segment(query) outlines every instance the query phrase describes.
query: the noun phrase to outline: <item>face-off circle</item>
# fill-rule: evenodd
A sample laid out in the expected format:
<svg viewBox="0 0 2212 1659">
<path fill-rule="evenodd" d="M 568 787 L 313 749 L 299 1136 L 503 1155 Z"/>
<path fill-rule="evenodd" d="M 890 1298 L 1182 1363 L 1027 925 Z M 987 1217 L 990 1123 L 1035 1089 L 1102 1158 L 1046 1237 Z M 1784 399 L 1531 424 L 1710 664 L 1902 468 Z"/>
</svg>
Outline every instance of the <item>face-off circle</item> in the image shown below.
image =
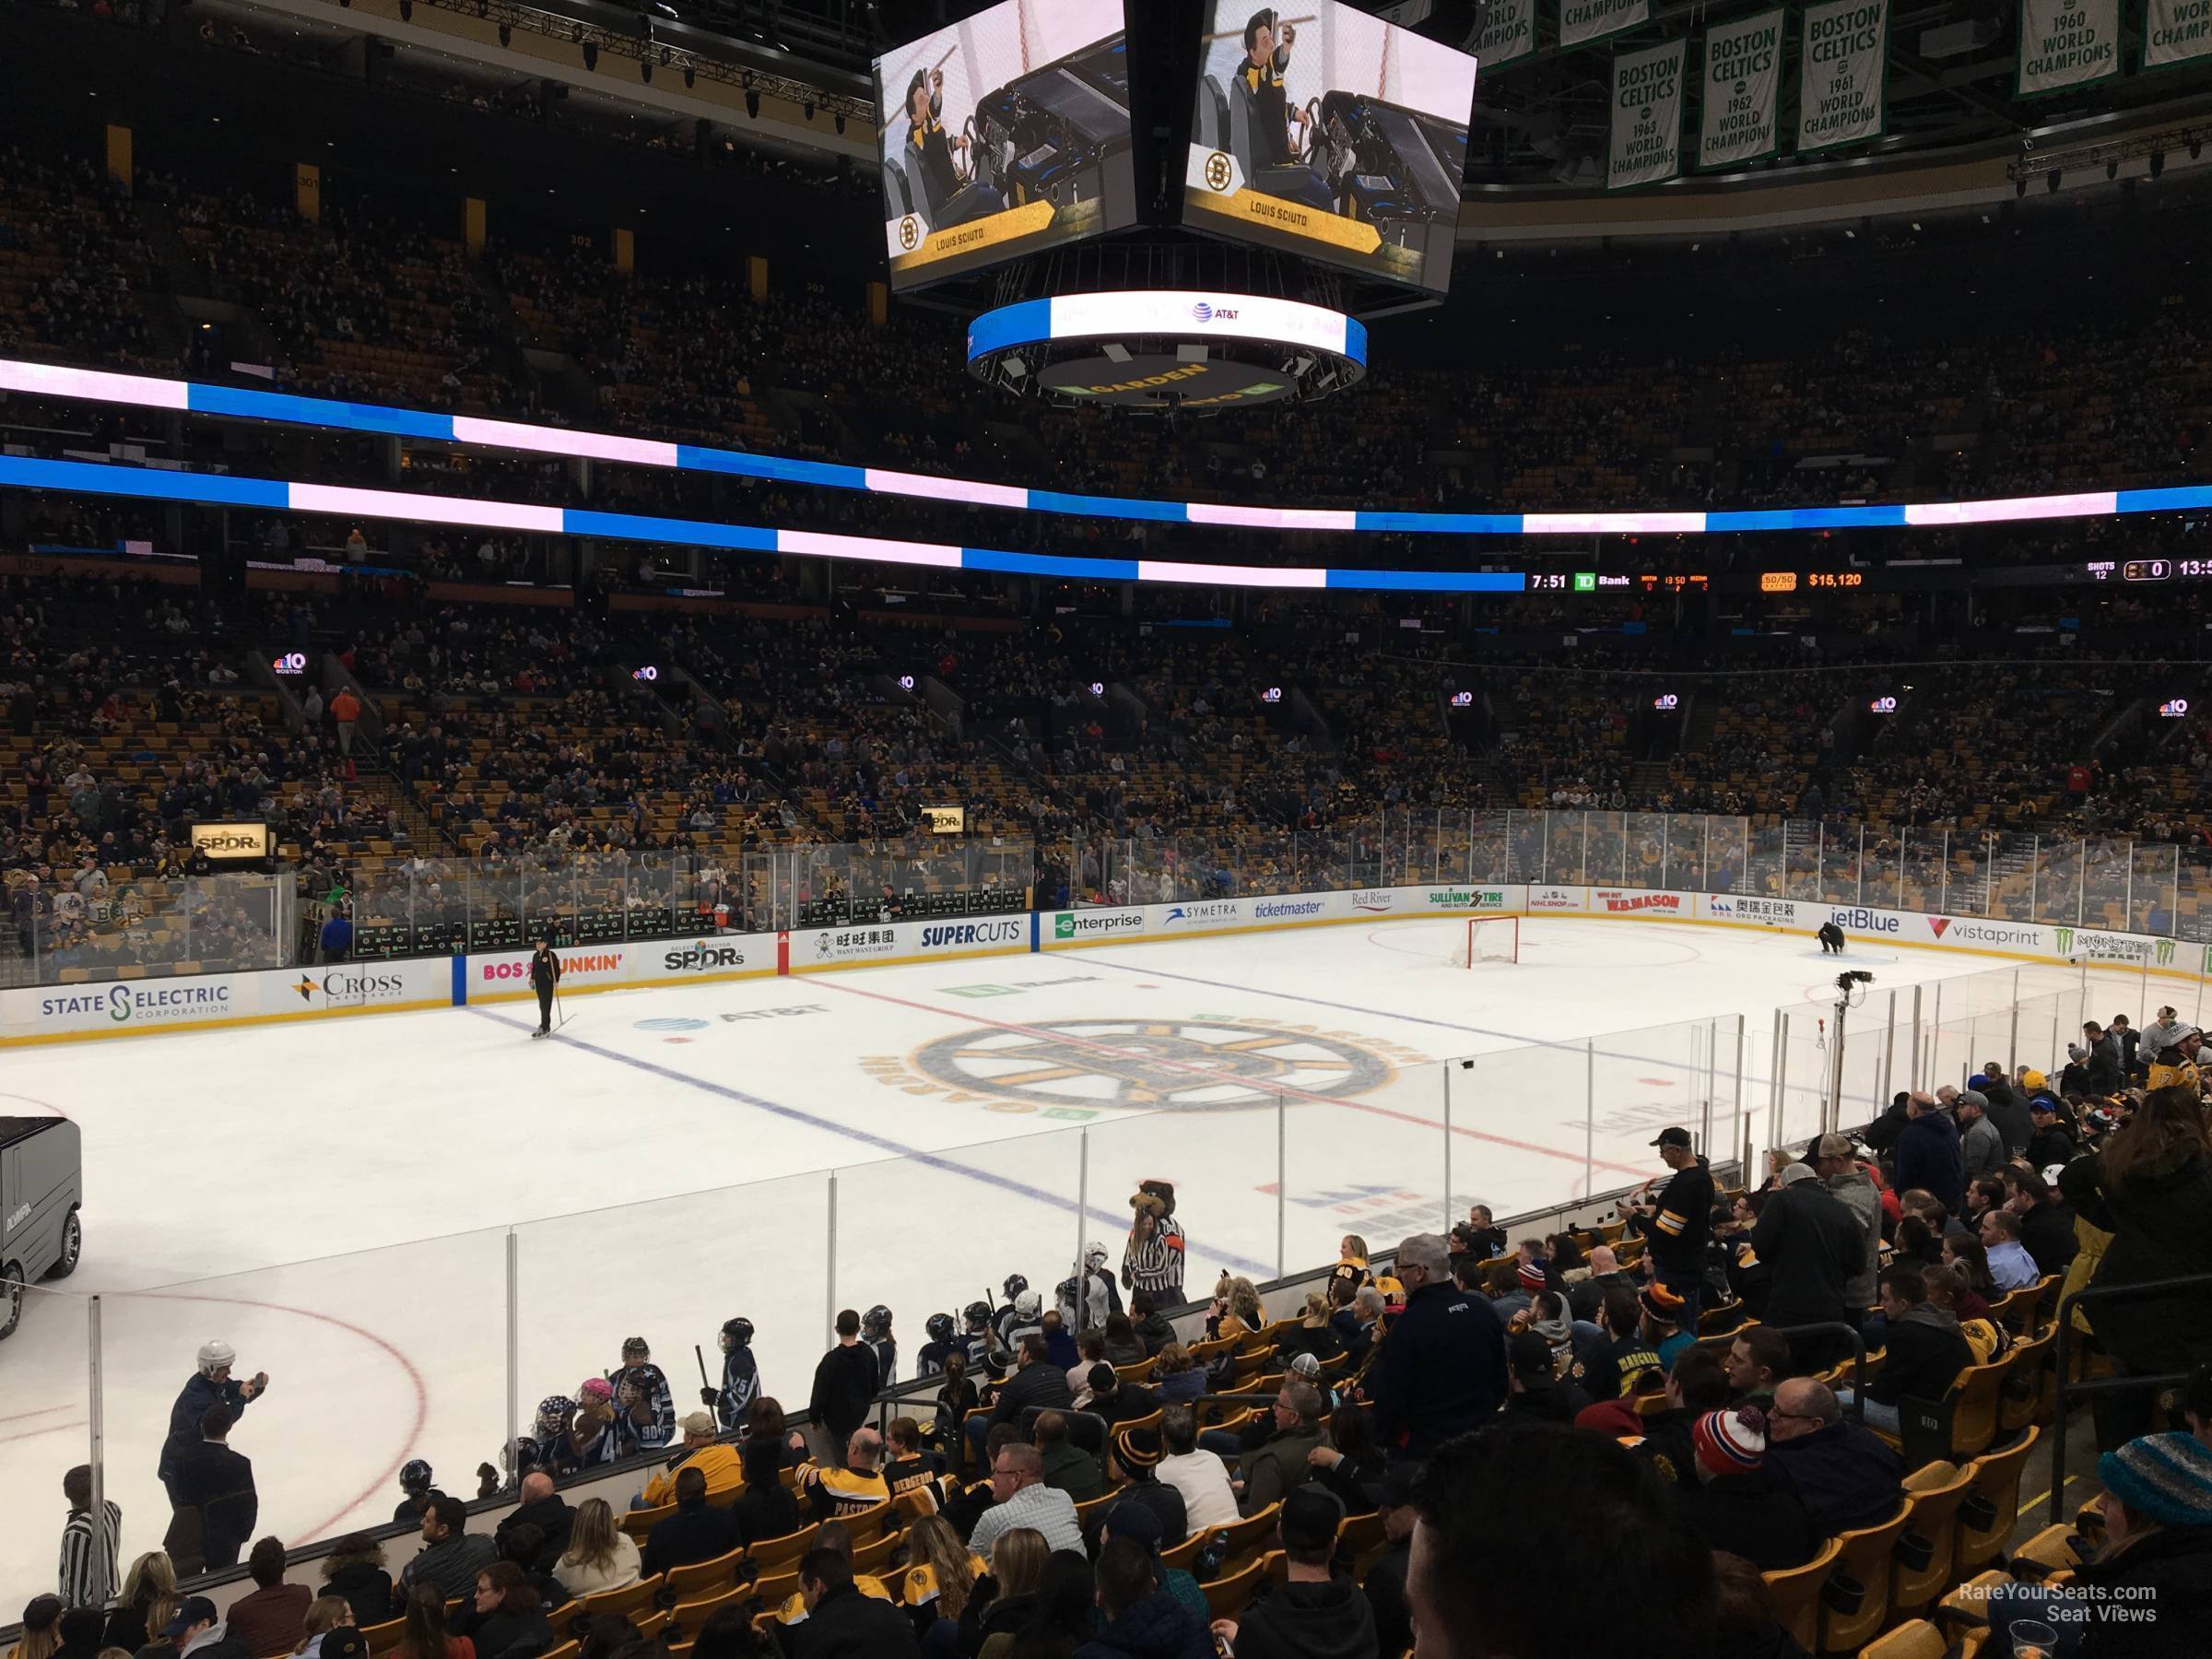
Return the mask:
<svg viewBox="0 0 2212 1659">
<path fill-rule="evenodd" d="M 1395 1066 L 1379 1048 L 1326 1034 L 1244 1022 L 1091 1018 L 1056 1021 L 1018 1029 L 980 1029 L 935 1040 L 909 1055 L 910 1070 L 948 1089 L 1015 1100 L 1030 1107 L 1236 1112 L 1273 1106 L 1280 1093 L 1351 1097 L 1384 1086 L 1395 1076 Z"/>
</svg>

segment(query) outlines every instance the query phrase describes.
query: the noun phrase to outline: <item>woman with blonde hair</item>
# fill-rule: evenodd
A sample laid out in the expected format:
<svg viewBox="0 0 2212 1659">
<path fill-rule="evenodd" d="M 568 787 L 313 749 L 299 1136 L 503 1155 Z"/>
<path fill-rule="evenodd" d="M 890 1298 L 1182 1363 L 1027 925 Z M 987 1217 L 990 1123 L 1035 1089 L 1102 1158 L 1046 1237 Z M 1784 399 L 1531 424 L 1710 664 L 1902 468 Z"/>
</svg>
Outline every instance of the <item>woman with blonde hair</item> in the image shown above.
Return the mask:
<svg viewBox="0 0 2212 1659">
<path fill-rule="evenodd" d="M 1033 1610 L 1051 1550 L 1042 1535 L 1033 1528 L 1012 1528 L 1001 1534 L 993 1545 L 989 1574 L 973 1585 L 960 1622 L 959 1652 L 1000 1659 Z"/>
<path fill-rule="evenodd" d="M 61 1597 L 52 1594 L 41 1594 L 32 1599 L 25 1607 L 22 1618 L 22 1631 L 19 1641 L 9 1652 L 8 1659 L 51 1659 L 61 1644 L 60 1621 L 65 1608 Z"/>
<path fill-rule="evenodd" d="M 110 1612 L 103 1634 L 104 1645 L 137 1652 L 170 1620 L 181 1600 L 177 1593 L 177 1578 L 173 1562 L 164 1551 L 155 1550 L 142 1554 L 133 1561 L 124 1578 L 120 1604 Z"/>
<path fill-rule="evenodd" d="M 905 1577 L 908 1606 L 923 1606 L 934 1597 L 936 1618 L 959 1622 L 982 1573 L 982 1563 L 971 1554 L 954 1528 L 941 1517 L 934 1514 L 916 1519 L 907 1534 L 910 1562 Z"/>
<path fill-rule="evenodd" d="M 292 1653 L 303 1659 L 319 1659 L 324 1637 L 331 1630 L 354 1626 L 356 1622 L 350 1604 L 343 1596 L 327 1594 L 318 1597 L 311 1603 L 304 1617 L 304 1634 Z"/>
<path fill-rule="evenodd" d="M 1267 1323 L 1256 1288 L 1249 1278 L 1238 1277 L 1230 1279 L 1226 1298 L 1216 1304 L 1226 1308 L 1219 1317 L 1215 1334 L 1219 1338 L 1259 1332 Z"/>
<path fill-rule="evenodd" d="M 569 1547 L 554 1568 L 553 1576 L 571 1595 L 576 1598 L 632 1584 L 640 1577 L 640 1553 L 634 1541 L 618 1527 L 609 1504 L 603 1499 L 588 1499 L 576 1509 Z"/>
</svg>

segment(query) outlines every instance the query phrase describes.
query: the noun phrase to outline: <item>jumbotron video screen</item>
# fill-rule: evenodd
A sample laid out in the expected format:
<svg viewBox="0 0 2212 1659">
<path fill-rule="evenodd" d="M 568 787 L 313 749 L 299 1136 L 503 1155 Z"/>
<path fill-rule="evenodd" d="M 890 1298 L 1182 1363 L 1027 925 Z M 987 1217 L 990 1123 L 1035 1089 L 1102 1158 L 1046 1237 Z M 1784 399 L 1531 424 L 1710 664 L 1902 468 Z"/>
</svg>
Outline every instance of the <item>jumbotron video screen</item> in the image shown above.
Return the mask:
<svg viewBox="0 0 2212 1659">
<path fill-rule="evenodd" d="M 1477 70 L 1476 59 L 1331 0 L 1255 9 L 1239 0 L 1215 0 L 1206 23 L 1184 191 L 1185 224 L 1442 293 L 1448 287 Z"/>
<path fill-rule="evenodd" d="M 1062 243 L 1128 227 L 1135 220 L 1128 57 L 1122 0 L 1009 0 L 905 45 L 875 60 L 890 287 L 907 288 Z"/>
</svg>

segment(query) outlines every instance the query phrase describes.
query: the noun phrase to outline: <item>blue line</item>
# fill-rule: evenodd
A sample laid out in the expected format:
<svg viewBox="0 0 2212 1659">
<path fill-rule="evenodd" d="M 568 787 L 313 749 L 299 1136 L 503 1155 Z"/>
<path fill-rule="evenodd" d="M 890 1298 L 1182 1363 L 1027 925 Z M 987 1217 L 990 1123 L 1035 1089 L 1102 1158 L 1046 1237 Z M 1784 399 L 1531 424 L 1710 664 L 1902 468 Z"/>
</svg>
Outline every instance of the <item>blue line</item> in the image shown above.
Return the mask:
<svg viewBox="0 0 2212 1659">
<path fill-rule="evenodd" d="M 1062 1211 L 1077 1206 L 1075 1202 L 1018 1180 L 971 1167 L 947 1157 L 909 1147 L 890 1139 L 639 1058 L 557 1033 L 553 1039 L 592 1055 L 821 1131 L 835 1135 L 920 1165 L 967 1177 Z M 1275 1267 L 1214 1250 L 1199 1253 L 1235 1265 L 1248 1275 L 1267 1280 L 1275 1277 Z M 1119 1213 L 1086 1207 L 1085 1218 L 1114 1229 L 1127 1226 L 1126 1218 Z M 517 1021 L 480 1006 L 469 1011 L 517 1030 L 530 1030 L 528 1021 Z"/>
</svg>

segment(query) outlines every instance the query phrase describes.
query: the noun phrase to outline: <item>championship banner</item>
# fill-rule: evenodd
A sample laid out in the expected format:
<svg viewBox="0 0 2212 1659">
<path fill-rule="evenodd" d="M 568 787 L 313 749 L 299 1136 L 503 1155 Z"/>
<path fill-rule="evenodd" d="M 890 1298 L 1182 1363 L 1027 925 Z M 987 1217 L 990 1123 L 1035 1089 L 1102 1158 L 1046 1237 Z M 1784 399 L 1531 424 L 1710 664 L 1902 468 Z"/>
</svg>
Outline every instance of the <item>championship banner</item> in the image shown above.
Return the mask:
<svg viewBox="0 0 2212 1659">
<path fill-rule="evenodd" d="M 1686 40 L 1677 40 L 1665 45 L 1615 56 L 1607 189 L 1623 189 L 1663 182 L 1679 175 Z"/>
<path fill-rule="evenodd" d="M 2041 94 L 2109 78 L 2120 73 L 2120 0 L 2020 0 L 2019 45 L 2017 62 L 2016 94 Z"/>
<path fill-rule="evenodd" d="M 1533 53 L 1535 49 L 1535 0 L 1493 0 L 1485 12 L 1483 24 L 1468 50 L 1476 57 L 1480 72 L 1487 73 Z"/>
<path fill-rule="evenodd" d="M 1646 21 L 1649 15 L 1649 0 L 1560 0 L 1559 21 L 1559 44 L 1563 47 L 1584 43 Z"/>
<path fill-rule="evenodd" d="M 2178 65 L 2212 54 L 2212 0 L 2147 0 L 2142 59 L 2143 68 Z"/>
<path fill-rule="evenodd" d="M 1808 6 L 1803 14 L 1797 153 L 1807 153 L 1868 141 L 1882 135 L 1886 125 L 1887 45 L 1889 21 L 1888 0 L 1834 0 L 1833 4 Z"/>
<path fill-rule="evenodd" d="M 1773 156 L 1779 148 L 1778 110 L 1781 45 L 1785 12 L 1780 7 L 1710 29 L 1704 34 L 1698 168 L 1715 169 L 1739 165 Z"/>
</svg>

